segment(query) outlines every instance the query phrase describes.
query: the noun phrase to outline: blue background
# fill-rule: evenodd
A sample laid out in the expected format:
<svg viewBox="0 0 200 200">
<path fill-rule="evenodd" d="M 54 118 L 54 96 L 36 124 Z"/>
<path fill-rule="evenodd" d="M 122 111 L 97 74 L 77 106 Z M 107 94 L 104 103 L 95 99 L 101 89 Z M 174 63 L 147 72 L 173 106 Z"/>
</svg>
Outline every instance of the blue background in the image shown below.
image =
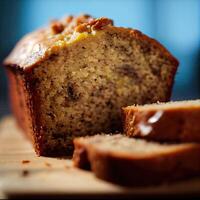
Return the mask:
<svg viewBox="0 0 200 200">
<path fill-rule="evenodd" d="M 114 19 L 116 25 L 118 26 L 131 27 L 140 30 L 146 34 L 158 40 L 163 44 L 177 57 L 180 62 L 172 97 L 173 100 L 182 99 L 194 99 L 200 97 L 200 12 L 200 0 L 98 0 L 100 1 L 92 0 L 0 0 L 0 61 L 2 62 L 3 58 L 8 55 L 8 54 L 15 44 L 24 34 L 48 23 L 49 20 L 71 14 L 88 13 L 96 17 L 105 16 Z M 7 98 L 6 79 L 4 71 L 2 67 L 0 67 L 0 117 L 4 114 L 9 112 L 8 102 Z"/>
</svg>

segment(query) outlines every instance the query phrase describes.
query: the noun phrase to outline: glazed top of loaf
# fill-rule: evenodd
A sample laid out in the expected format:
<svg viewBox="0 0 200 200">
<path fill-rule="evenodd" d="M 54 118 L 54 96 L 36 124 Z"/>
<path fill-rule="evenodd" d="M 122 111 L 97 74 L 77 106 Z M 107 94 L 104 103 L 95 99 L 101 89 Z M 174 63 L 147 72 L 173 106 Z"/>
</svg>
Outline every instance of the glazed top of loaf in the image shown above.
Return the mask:
<svg viewBox="0 0 200 200">
<path fill-rule="evenodd" d="M 28 34 L 21 39 L 17 44 L 10 54 L 4 61 L 4 65 L 24 70 L 31 67 L 36 66 L 36 64 L 48 58 L 50 55 L 55 54 L 61 49 L 88 36 L 97 34 L 97 32 L 110 30 L 128 33 L 130 36 L 139 40 L 144 40 L 150 44 L 155 46 L 160 49 L 165 56 L 171 61 L 173 65 L 178 65 L 178 61 L 172 56 L 168 50 L 155 40 L 150 38 L 139 31 L 128 28 L 123 28 L 114 26 L 112 20 L 104 17 L 98 18 L 94 18 L 89 15 L 81 15 L 76 17 L 70 16 L 63 18 L 59 20 L 55 20 L 51 21 L 50 25 L 44 28 L 39 29 L 33 32 Z"/>
</svg>

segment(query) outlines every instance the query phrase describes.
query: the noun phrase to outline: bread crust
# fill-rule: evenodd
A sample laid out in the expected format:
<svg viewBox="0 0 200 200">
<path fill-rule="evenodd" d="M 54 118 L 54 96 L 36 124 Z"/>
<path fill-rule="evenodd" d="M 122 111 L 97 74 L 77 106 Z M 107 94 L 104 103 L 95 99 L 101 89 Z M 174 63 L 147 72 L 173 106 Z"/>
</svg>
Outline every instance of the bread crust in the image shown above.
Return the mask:
<svg viewBox="0 0 200 200">
<path fill-rule="evenodd" d="M 83 32 L 84 29 L 86 33 L 94 29 L 95 31 L 101 30 L 108 26 L 112 24 L 112 20 L 105 18 L 101 18 L 95 19 L 88 15 L 82 15 L 77 17 L 72 17 L 73 19 L 68 23 L 64 23 L 63 20 L 64 19 L 53 21 L 48 27 L 39 29 L 23 37 L 17 44 L 13 50 L 10 54 L 4 61 L 4 65 L 8 65 L 13 67 L 17 66 L 17 68 L 22 68 L 25 72 L 27 69 L 37 67 L 39 63 L 47 59 L 59 49 L 60 47 L 57 43 L 64 41 L 66 35 L 71 35 L 75 32 Z M 64 26 L 61 32 L 56 29 L 61 29 L 60 26 L 62 25 Z M 66 22 L 69 17 L 65 18 L 65 22 Z"/>
<path fill-rule="evenodd" d="M 163 109 L 145 110 L 141 110 L 137 106 L 133 107 L 128 107 L 123 109 L 124 127 L 124 133 L 129 136 L 164 142 L 200 142 L 200 127 L 199 123 L 200 113 L 200 107 L 188 107 L 186 106 L 182 108 Z M 154 119 L 153 123 L 150 119 Z"/>
<path fill-rule="evenodd" d="M 146 186 L 162 184 L 169 183 L 186 179 L 194 177 L 200 175 L 200 161 L 199 157 L 200 149 L 200 145 L 196 144 L 189 144 L 181 149 L 170 153 L 162 154 L 158 154 L 146 157 L 140 158 L 134 158 L 134 156 L 121 154 L 117 152 L 102 151 L 96 148 L 95 144 L 88 144 L 84 143 L 82 139 L 75 139 L 74 142 L 75 148 L 73 160 L 75 166 L 80 168 L 85 169 L 84 163 L 88 165 L 88 162 L 91 166 L 91 169 L 98 178 L 117 184 L 130 187 L 135 186 Z M 83 155 L 82 152 L 87 152 L 87 156 Z M 79 150 L 81 146 L 82 151 Z"/>
<path fill-rule="evenodd" d="M 9 92 L 11 107 L 12 111 L 15 116 L 18 125 L 23 129 L 26 136 L 31 140 L 37 154 L 38 154 L 39 156 L 42 151 L 41 147 L 42 141 L 42 136 L 40 135 L 40 131 L 38 130 L 39 126 L 39 124 L 37 124 L 37 101 L 32 100 L 36 96 L 33 90 L 32 83 L 27 75 L 21 69 L 16 66 L 11 66 L 13 67 L 8 66 L 6 69 L 7 76 L 9 81 Z"/>
<path fill-rule="evenodd" d="M 62 41 L 64 37 L 67 33 L 65 32 L 57 34 L 53 33 L 52 35 L 52 25 L 45 28 L 42 28 L 34 32 L 27 35 L 21 39 L 8 57 L 4 60 L 4 65 L 9 65 L 13 67 L 21 68 L 26 71 L 29 67 L 36 67 L 38 63 L 45 60 L 49 58 L 49 56 L 55 53 L 55 45 L 57 41 Z M 119 27 L 112 26 L 112 20 L 105 18 L 101 18 L 95 19 L 90 17 L 85 19 L 86 23 L 81 24 L 76 21 L 83 16 L 81 16 L 74 19 L 74 24 L 71 28 L 69 23 L 66 25 L 66 29 L 70 28 L 68 31 L 71 33 L 72 31 L 78 32 L 83 30 L 87 32 L 92 30 L 99 31 L 103 29 L 110 30 L 117 30 L 122 33 L 127 34 L 127 33 L 133 38 L 138 40 L 145 41 L 150 44 L 160 49 L 164 56 L 166 56 L 172 63 L 175 67 L 175 72 L 179 63 L 177 59 L 162 45 L 157 41 L 145 35 L 138 30 L 130 29 Z M 62 23 L 59 20 L 58 23 Z"/>
</svg>

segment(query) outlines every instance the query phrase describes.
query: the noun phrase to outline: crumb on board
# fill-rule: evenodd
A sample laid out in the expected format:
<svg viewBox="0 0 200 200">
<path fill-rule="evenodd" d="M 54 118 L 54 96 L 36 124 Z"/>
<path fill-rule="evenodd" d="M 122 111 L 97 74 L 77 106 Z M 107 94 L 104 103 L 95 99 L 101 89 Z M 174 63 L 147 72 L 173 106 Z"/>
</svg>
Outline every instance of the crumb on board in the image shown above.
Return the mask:
<svg viewBox="0 0 200 200">
<path fill-rule="evenodd" d="M 29 175 L 29 171 L 27 170 L 23 170 L 22 172 L 22 176 L 25 177 Z"/>
<path fill-rule="evenodd" d="M 50 163 L 46 162 L 45 161 L 45 165 L 48 167 L 52 167 L 52 165 Z"/>
<path fill-rule="evenodd" d="M 30 163 L 30 160 L 22 160 L 22 164 L 26 164 Z"/>
<path fill-rule="evenodd" d="M 65 169 L 70 169 L 71 167 L 72 166 L 65 165 Z"/>
</svg>

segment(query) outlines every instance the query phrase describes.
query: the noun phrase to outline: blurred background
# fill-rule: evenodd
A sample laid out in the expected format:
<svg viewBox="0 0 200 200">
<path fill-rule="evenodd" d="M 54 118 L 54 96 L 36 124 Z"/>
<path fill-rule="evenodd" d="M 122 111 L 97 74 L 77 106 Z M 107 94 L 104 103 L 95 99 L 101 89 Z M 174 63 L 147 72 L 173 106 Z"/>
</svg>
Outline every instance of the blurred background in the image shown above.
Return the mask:
<svg viewBox="0 0 200 200">
<path fill-rule="evenodd" d="M 3 59 L 7 56 L 18 40 L 25 34 L 43 25 L 48 24 L 49 20 L 71 14 L 88 13 L 96 17 L 105 16 L 114 19 L 116 25 L 135 28 L 140 30 L 146 34 L 158 40 L 163 44 L 177 57 L 180 62 L 180 64 L 176 78 L 172 98 L 173 100 L 190 99 L 200 98 L 200 0 L 98 0 L 14 0 L 0 0 L 0 63 L 2 63 Z M 0 64 L 0 117 L 10 112 L 8 101 L 6 77 L 2 64 Z"/>
</svg>

